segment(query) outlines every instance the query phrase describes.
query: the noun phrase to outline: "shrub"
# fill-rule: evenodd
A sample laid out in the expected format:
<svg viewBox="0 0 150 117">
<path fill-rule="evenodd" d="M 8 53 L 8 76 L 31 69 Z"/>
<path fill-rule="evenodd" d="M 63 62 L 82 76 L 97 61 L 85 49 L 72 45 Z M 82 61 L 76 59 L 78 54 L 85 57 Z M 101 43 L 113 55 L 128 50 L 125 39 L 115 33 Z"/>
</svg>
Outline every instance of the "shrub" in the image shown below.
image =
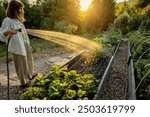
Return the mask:
<svg viewBox="0 0 150 117">
<path fill-rule="evenodd" d="M 76 100 L 83 99 L 93 99 L 94 95 L 97 91 L 97 87 L 99 82 L 92 74 L 86 74 L 82 75 L 77 73 L 76 70 L 74 70 L 68 71 L 67 67 L 62 67 L 62 68 L 55 66 L 53 66 L 51 71 L 50 74 L 45 77 L 41 76 L 36 77 L 36 79 L 34 83 L 34 87 L 30 88 L 20 96 L 23 99 L 31 99 L 29 100 L 36 99 L 46 99 L 50 100 L 57 99 L 61 100 L 63 99 L 68 100 L 72 99 Z"/>
<path fill-rule="evenodd" d="M 133 14 L 131 19 L 129 23 L 130 29 L 131 30 L 139 30 L 137 29 L 141 26 L 143 22 L 146 18 L 145 16 L 138 14 Z"/>
<path fill-rule="evenodd" d="M 117 19 L 114 20 L 114 27 L 120 31 L 123 35 L 127 33 L 129 29 L 128 25 L 131 19 L 131 18 L 127 12 L 124 12 L 124 13 L 120 15 Z"/>
<path fill-rule="evenodd" d="M 56 31 L 64 32 L 65 33 L 73 34 L 77 32 L 78 28 L 76 25 L 72 24 L 68 23 L 70 22 L 64 21 L 58 21 L 60 22 L 56 22 L 54 28 Z"/>
</svg>

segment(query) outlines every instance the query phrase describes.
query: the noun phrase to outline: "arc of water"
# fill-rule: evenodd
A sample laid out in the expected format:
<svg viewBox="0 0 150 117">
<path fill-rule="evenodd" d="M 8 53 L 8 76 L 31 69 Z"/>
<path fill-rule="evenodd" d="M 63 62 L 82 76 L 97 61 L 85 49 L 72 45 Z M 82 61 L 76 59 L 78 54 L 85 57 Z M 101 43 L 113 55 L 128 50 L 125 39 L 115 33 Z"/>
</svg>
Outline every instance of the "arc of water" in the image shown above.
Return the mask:
<svg viewBox="0 0 150 117">
<path fill-rule="evenodd" d="M 31 35 L 37 36 L 44 39 L 45 38 L 47 40 L 51 41 L 55 41 L 55 43 L 61 44 L 61 45 L 69 47 L 70 46 L 72 48 L 70 45 L 66 45 L 67 44 L 62 43 L 62 41 L 67 42 L 69 44 L 69 43 L 75 45 L 76 45 L 77 49 L 76 47 L 76 51 L 78 48 L 82 48 L 83 50 L 86 49 L 84 50 L 88 49 L 92 49 L 93 47 L 93 49 L 97 48 L 97 49 L 101 47 L 96 43 L 94 42 L 80 37 L 74 36 L 67 34 L 57 32 L 57 35 L 56 32 L 48 31 L 38 30 L 34 30 L 28 29 L 28 33 Z M 57 39 L 58 40 L 53 40 L 55 39 L 53 38 Z M 51 39 L 52 37 L 53 39 Z"/>
<path fill-rule="evenodd" d="M 28 34 L 29 34 L 43 39 L 48 40 L 61 45 L 73 50 L 77 52 L 85 51 L 79 59 L 73 63 L 73 64 L 70 68 L 70 69 L 72 68 L 81 61 L 86 58 L 86 61 L 92 61 L 92 58 L 96 57 L 95 56 L 94 52 L 95 54 L 98 50 L 102 49 L 98 44 L 94 42 L 81 37 L 76 36 L 62 33 L 58 32 L 49 31 L 41 30 L 35 30 L 29 29 L 27 30 Z M 85 64 L 80 72 L 82 72 L 86 64 L 85 62 Z"/>
</svg>

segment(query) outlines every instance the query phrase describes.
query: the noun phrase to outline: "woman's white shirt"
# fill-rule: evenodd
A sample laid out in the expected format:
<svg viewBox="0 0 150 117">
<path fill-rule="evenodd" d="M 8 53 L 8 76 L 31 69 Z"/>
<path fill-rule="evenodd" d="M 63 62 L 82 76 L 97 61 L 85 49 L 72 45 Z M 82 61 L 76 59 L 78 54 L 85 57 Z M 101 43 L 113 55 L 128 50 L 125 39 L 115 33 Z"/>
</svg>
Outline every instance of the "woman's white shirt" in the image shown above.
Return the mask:
<svg viewBox="0 0 150 117">
<path fill-rule="evenodd" d="M 8 48 L 8 51 L 15 54 L 26 56 L 26 52 L 25 43 L 28 43 L 30 46 L 29 38 L 26 31 L 24 24 L 19 21 L 20 20 L 14 19 L 12 19 L 7 17 L 3 20 L 2 25 L 0 29 L 0 41 L 5 42 L 7 43 L 8 37 L 4 36 L 3 34 L 6 30 L 13 29 L 17 29 L 21 28 L 21 32 L 17 32 L 17 34 L 15 34 L 11 37 Z"/>
</svg>

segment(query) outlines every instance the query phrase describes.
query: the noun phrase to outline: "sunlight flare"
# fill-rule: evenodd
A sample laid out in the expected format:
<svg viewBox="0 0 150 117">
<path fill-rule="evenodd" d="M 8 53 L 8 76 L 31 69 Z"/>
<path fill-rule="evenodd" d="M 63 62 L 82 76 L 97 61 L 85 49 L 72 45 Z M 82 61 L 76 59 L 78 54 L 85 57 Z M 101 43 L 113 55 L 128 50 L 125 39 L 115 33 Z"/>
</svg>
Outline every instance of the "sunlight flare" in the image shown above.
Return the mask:
<svg viewBox="0 0 150 117">
<path fill-rule="evenodd" d="M 123 2 L 127 2 L 129 0 L 116 0 L 117 3 Z"/>
<path fill-rule="evenodd" d="M 29 0 L 29 4 L 33 4 L 38 0 Z"/>
<path fill-rule="evenodd" d="M 93 0 L 80 0 L 81 11 L 86 11 L 89 7 Z"/>
</svg>

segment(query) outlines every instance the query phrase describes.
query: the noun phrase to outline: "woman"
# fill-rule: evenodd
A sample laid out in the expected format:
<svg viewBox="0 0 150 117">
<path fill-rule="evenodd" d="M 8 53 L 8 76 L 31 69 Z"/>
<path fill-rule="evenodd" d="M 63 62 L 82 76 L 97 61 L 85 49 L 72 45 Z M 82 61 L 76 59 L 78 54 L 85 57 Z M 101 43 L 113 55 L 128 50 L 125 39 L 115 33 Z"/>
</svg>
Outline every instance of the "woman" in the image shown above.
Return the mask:
<svg viewBox="0 0 150 117">
<path fill-rule="evenodd" d="M 34 74 L 33 64 L 33 60 L 32 53 L 29 40 L 24 24 L 23 24 L 25 20 L 24 17 L 24 6 L 22 2 L 18 0 L 11 0 L 8 5 L 7 10 L 6 12 L 7 16 L 3 21 L 0 34 L 1 41 L 7 41 L 8 36 L 11 36 L 11 39 L 8 47 L 8 51 L 12 53 L 15 67 L 17 75 L 20 81 L 20 87 L 22 88 L 27 87 L 30 85 L 29 81 L 34 78 L 37 74 L 37 73 Z M 16 30 L 21 28 L 21 32 L 17 32 Z"/>
</svg>

